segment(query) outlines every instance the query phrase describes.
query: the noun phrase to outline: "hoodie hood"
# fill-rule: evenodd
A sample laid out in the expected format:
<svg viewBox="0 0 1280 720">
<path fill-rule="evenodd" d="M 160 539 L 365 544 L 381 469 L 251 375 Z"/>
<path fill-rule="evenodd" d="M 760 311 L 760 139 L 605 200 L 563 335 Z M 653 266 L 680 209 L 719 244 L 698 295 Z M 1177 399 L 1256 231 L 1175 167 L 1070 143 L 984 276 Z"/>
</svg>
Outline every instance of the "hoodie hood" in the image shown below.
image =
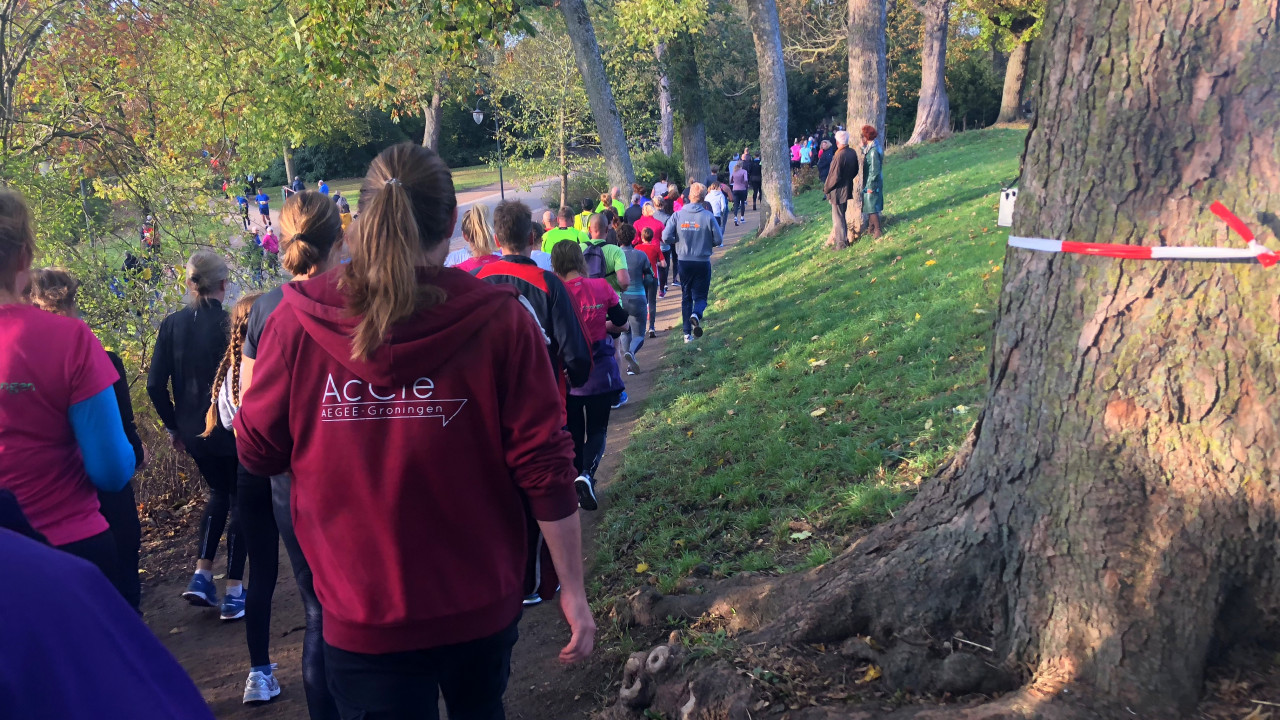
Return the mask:
<svg viewBox="0 0 1280 720">
<path fill-rule="evenodd" d="M 431 374 L 471 340 L 501 303 L 516 300 L 517 293 L 514 288 L 486 283 L 462 271 L 446 267 L 430 278 L 425 269 L 418 269 L 418 286 L 434 285 L 444 290 L 448 298 L 444 303 L 417 313 L 391 328 L 381 347 L 367 360 L 352 359 L 352 339 L 360 318 L 347 312 L 345 296 L 337 285 L 344 269 L 336 268 L 322 275 L 308 280 L 289 283 L 284 288 L 284 302 L 295 311 L 303 331 L 337 362 L 366 382 L 386 386 L 401 385 Z"/>
</svg>

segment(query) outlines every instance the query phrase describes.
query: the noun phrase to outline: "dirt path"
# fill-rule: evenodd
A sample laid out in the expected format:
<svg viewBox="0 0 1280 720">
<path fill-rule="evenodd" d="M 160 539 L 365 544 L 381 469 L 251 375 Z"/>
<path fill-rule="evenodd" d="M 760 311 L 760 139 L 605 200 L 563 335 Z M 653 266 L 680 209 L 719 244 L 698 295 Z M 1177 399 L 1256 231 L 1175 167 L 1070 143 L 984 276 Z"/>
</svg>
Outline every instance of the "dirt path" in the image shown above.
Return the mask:
<svg viewBox="0 0 1280 720">
<path fill-rule="evenodd" d="M 266 706 L 248 707 L 240 703 L 248 665 L 243 622 L 220 623 L 215 610 L 195 610 L 179 597 L 189 577 L 195 532 L 194 523 L 185 537 L 148 539 L 144 547 L 144 619 L 187 670 L 220 720 L 304 720 L 307 715 L 301 680 L 302 607 L 283 548 L 272 616 L 272 657 L 284 692 Z M 512 674 L 506 698 L 508 717 L 514 720 L 565 720 L 588 717 L 615 693 L 621 664 L 599 649 L 591 661 L 566 668 L 556 657 L 570 633 L 556 602 L 530 608 L 523 617 L 512 663 Z M 599 472 L 602 512 L 609 504 L 609 488 L 635 421 L 643 412 L 653 383 L 662 377 L 668 343 L 680 333 L 680 293 L 673 287 L 667 298 L 658 300 L 657 339 L 649 339 L 637 357 L 643 372 L 625 378 L 630 402 L 611 416 L 608 448 Z M 600 513 L 584 513 L 584 556 L 589 566 L 595 556 L 594 531 Z M 749 211 L 746 226 L 726 228 L 726 249 L 757 226 L 758 214 Z M 224 572 L 224 561 L 220 553 L 214 573 Z M 723 249 L 716 251 L 715 260 L 723 256 Z M 708 332 L 715 332 L 713 317 Z M 715 277 L 710 290 L 715 297 Z"/>
</svg>

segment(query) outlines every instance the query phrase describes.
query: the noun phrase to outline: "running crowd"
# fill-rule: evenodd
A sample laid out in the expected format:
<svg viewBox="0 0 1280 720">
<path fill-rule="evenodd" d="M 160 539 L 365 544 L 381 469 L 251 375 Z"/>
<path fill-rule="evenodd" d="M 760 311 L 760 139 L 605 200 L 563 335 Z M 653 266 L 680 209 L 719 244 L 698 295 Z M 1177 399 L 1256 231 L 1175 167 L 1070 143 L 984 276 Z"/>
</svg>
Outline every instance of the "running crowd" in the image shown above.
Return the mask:
<svg viewBox="0 0 1280 720">
<path fill-rule="evenodd" d="M 266 702 L 282 692 L 270 656 L 271 606 L 283 540 L 306 612 L 302 678 L 311 718 L 434 718 L 440 695 L 454 720 L 500 718 L 521 609 L 558 597 L 572 634 L 559 659 L 572 663 L 591 655 L 596 628 L 584 590 L 579 509 L 597 510 L 596 473 L 604 453 L 610 410 L 627 401 L 621 371 L 640 373 L 636 355 L 655 330 L 656 299 L 680 286 L 685 342 L 703 335 L 713 249 L 722 244 L 727 217 L 743 221 L 752 160 L 744 153 L 727 184 L 690 182 L 684 192 L 665 178 L 623 206 L 617 190 L 536 222 L 522 202 L 473 207 L 460 219 L 467 249 L 450 254 L 448 241 L 460 218 L 450 171 L 434 151 L 408 144 L 386 149 L 374 160 L 360 190 L 360 216 L 320 191 L 299 189 L 285 200 L 276 237 L 265 194 L 257 194 L 264 225 L 292 282 L 263 294 L 247 294 L 226 310 L 229 263 L 210 250 L 193 253 L 185 269 L 189 303 L 160 323 L 146 389 L 175 450 L 189 455 L 209 487 L 195 569 L 183 597 L 196 606 L 216 607 L 222 620 L 244 619 L 249 658 L 244 703 Z M 141 621 L 138 561 L 141 533 L 131 478 L 146 463 L 120 358 L 106 351 L 77 313 L 77 279 L 60 269 L 34 269 L 36 227 L 21 195 L 0 188 L 0 474 L 0 569 L 23 593 L 0 596 L 0 696 L 16 700 L 15 717 L 98 718 L 102 705 L 134 707 L 133 717 L 212 717 L 193 683 Z M 221 597 L 213 579 L 214 561 L 225 534 L 227 570 Z M 31 692 L 60 672 L 57 695 Z"/>
</svg>

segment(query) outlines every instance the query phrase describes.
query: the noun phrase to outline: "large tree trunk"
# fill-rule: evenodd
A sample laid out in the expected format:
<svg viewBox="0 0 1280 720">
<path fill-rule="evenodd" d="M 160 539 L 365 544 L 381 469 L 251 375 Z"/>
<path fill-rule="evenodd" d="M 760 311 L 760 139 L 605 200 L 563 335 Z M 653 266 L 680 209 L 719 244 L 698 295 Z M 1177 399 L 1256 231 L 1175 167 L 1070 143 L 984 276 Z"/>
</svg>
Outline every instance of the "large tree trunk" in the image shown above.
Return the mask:
<svg viewBox="0 0 1280 720">
<path fill-rule="evenodd" d="M 574 51 L 576 63 L 586 89 L 591 110 L 597 129 L 605 162 L 606 175 L 611 185 L 626 188 L 634 182 L 634 172 L 622 123 L 604 67 L 595 33 L 584 0 L 560 0 L 560 7 Z"/>
<path fill-rule="evenodd" d="M 951 134 L 950 108 L 945 83 L 946 54 L 950 4 L 950 0 L 925 0 L 920 7 L 925 19 L 923 45 L 921 50 L 922 64 L 922 78 L 915 127 L 907 145 L 937 140 Z"/>
<path fill-rule="evenodd" d="M 660 119 L 659 146 L 660 151 L 669 157 L 674 153 L 674 125 L 675 121 L 673 104 L 667 74 L 664 72 L 659 75 L 658 83 Z M 655 53 L 660 67 L 664 61 L 665 44 L 660 44 L 655 47 Z"/>
<path fill-rule="evenodd" d="M 996 122 L 1003 123 L 1017 122 L 1021 117 L 1022 93 L 1030 48 L 1030 41 L 1019 41 L 1009 58 L 1005 74 L 1000 113 Z"/>
<path fill-rule="evenodd" d="M 874 127 L 882 139 L 884 134 L 887 109 L 887 0 L 848 0 L 848 61 L 849 81 L 846 129 L 851 133 L 851 147 L 860 147 L 861 129 L 865 124 Z M 853 230 L 860 235 L 867 220 L 858 203 L 853 213 Z M 856 197 L 861 199 L 865 172 L 859 172 L 855 184 Z"/>
<path fill-rule="evenodd" d="M 687 177 L 679 179 L 683 187 L 690 177 L 704 184 L 710 174 L 710 164 L 705 128 L 705 102 L 696 55 L 696 44 L 692 36 L 685 34 L 671 41 L 667 48 L 667 74 L 671 83 L 673 101 L 678 112 L 682 146 L 682 159 Z"/>
<path fill-rule="evenodd" d="M 1027 685 L 978 710 L 919 712 L 920 717 L 1187 717 L 1200 694 L 1206 662 L 1241 639 L 1276 640 L 1280 610 L 1280 505 L 1275 502 L 1280 476 L 1280 385 L 1275 346 L 1280 330 L 1280 275 L 1256 265 L 1121 260 L 1010 249 L 1006 256 L 985 406 L 967 442 L 946 471 L 925 483 L 913 503 L 832 563 L 802 576 L 731 588 L 722 596 L 652 597 L 636 605 L 637 616 L 681 616 L 711 608 L 752 633 L 741 644 L 838 643 L 844 656 L 881 663 L 887 682 L 921 691 L 992 692 L 1009 680 L 951 639 L 958 632 L 995 650 L 988 656 Z M 1220 198 L 1256 228 L 1280 199 L 1275 119 L 1280 113 L 1280 35 L 1271 0 L 1242 0 L 1226 10 L 1219 3 L 1152 3 L 1127 0 L 1063 0 L 1051 4 L 1045 22 L 1045 60 L 1036 84 L 1046 88 L 1027 143 L 1015 235 L 1141 245 L 1242 245 L 1207 208 Z M 741 697 L 727 672 L 724 686 L 698 703 Z M 688 677 L 703 678 L 714 669 L 702 667 Z M 967 665 L 972 677 L 949 671 Z"/>
<path fill-rule="evenodd" d="M 428 101 L 422 103 L 422 107 L 425 124 L 422 145 L 434 151 L 439 151 L 442 122 L 442 99 L 439 91 L 434 91 Z"/>
<path fill-rule="evenodd" d="M 762 178 L 761 187 L 765 203 L 765 215 L 760 222 L 760 236 L 765 237 L 775 234 L 783 227 L 798 223 L 793 207 L 789 149 L 787 142 L 788 118 L 788 94 L 777 5 L 775 0 L 747 0 L 748 21 L 754 37 L 760 85 L 760 150 Z"/>
</svg>

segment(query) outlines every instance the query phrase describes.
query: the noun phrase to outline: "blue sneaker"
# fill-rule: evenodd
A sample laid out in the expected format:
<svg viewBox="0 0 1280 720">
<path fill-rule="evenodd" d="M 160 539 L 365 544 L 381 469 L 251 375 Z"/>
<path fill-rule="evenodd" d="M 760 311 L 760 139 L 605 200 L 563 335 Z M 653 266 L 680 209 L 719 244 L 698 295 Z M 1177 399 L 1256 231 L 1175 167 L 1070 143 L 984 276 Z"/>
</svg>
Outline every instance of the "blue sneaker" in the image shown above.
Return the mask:
<svg viewBox="0 0 1280 720">
<path fill-rule="evenodd" d="M 627 392 L 626 394 L 625 390 L 620 393 L 617 403 L 611 406 L 612 409 L 617 409 L 621 407 L 627 403 L 628 399 Z"/>
<path fill-rule="evenodd" d="M 245 607 L 246 591 L 243 587 L 239 596 L 233 596 L 229 592 L 225 594 L 221 606 L 220 619 L 226 621 L 239 619 L 244 617 L 245 613 Z"/>
<path fill-rule="evenodd" d="M 218 597 L 215 586 L 212 580 L 197 572 L 192 578 L 187 589 L 182 595 L 191 605 L 199 607 L 218 607 Z"/>
</svg>

